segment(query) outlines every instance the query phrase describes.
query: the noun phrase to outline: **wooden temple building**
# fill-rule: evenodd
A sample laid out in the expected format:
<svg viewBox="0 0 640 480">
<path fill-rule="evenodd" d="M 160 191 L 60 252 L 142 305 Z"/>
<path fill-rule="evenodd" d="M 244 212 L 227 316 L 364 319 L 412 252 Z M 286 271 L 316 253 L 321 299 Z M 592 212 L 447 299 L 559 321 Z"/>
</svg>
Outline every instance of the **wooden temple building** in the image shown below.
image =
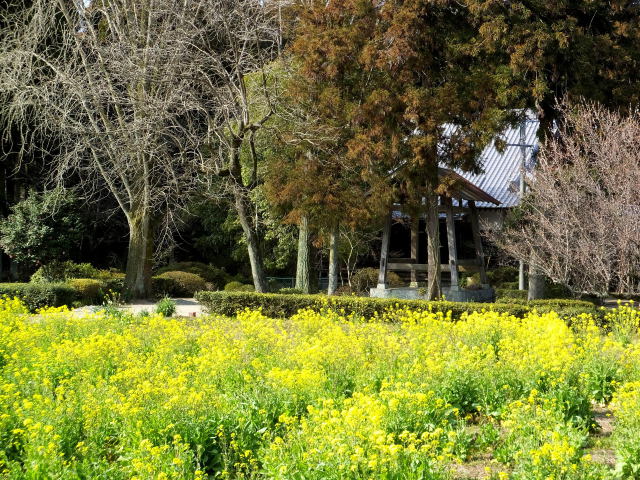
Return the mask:
<svg viewBox="0 0 640 480">
<path fill-rule="evenodd" d="M 490 301 L 494 295 L 488 284 L 485 268 L 485 263 L 477 202 L 488 203 L 499 207 L 499 201 L 454 171 L 440 167 L 438 175 L 452 185 L 451 196 L 439 196 L 441 263 L 441 272 L 449 275 L 450 284 L 443 288 L 443 293 L 447 299 L 458 301 Z M 402 205 L 396 204 L 384 224 L 382 239 L 378 284 L 370 293 L 372 297 L 419 298 L 423 297 L 422 288 L 426 285 L 427 263 L 427 244 L 424 215 L 412 218 L 402 212 Z M 458 288 L 459 274 L 461 272 L 479 272 L 482 288 L 468 291 Z M 397 272 L 408 280 L 408 287 L 398 287 L 390 288 L 387 282 L 387 275 L 389 271 Z M 470 237 L 472 242 L 471 248 L 463 242 Z M 460 255 L 463 250 L 466 254 L 463 260 Z"/>
<path fill-rule="evenodd" d="M 480 229 L 492 229 L 500 227 L 509 210 L 520 203 L 525 178 L 533 174 L 538 146 L 537 134 L 539 123 L 535 113 L 528 111 L 520 124 L 505 129 L 501 136 L 502 146 L 498 147 L 496 141 L 490 143 L 478 158 L 483 170 L 480 174 L 440 168 L 439 176 L 452 178 L 454 186 L 450 197 L 444 196 L 439 197 L 440 226 L 440 253 L 443 295 L 449 300 L 488 301 L 493 300 L 493 293 L 488 284 L 485 269 L 485 257 Z M 378 284 L 377 288 L 371 289 L 370 296 L 401 298 L 423 298 L 422 287 L 426 285 L 427 263 L 427 243 L 424 213 L 413 219 L 404 212 L 402 204 L 395 204 L 383 228 Z M 479 273 L 483 288 L 472 290 L 458 289 L 459 275 L 463 273 Z M 390 288 L 387 282 L 387 272 L 395 272 L 405 280 L 406 287 Z"/>
</svg>

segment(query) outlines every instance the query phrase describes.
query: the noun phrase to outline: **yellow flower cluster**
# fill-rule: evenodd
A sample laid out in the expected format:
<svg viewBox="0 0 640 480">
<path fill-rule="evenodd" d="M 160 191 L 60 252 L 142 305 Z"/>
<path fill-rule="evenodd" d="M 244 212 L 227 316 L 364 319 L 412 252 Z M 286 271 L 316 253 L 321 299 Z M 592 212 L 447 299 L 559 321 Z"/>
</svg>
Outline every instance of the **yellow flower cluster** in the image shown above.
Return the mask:
<svg viewBox="0 0 640 480">
<path fill-rule="evenodd" d="M 466 315 L 454 322 L 448 312 L 392 310 L 367 322 L 328 307 L 320 311 L 303 310 L 289 319 L 269 319 L 259 311 L 243 311 L 233 318 L 172 319 L 161 316 L 114 316 L 102 311 L 81 316 L 63 309 L 45 309 L 32 316 L 17 299 L 0 299 L 0 478 L 229 479 L 269 478 L 292 479 L 452 479 L 454 466 L 485 455 L 494 459 L 490 469 L 502 480 L 605 479 L 609 473 L 584 456 L 593 427 L 593 402 L 613 402 L 619 430 L 614 435 L 620 461 L 630 471 L 640 465 L 640 449 L 635 446 L 640 433 L 640 356 L 637 308 L 622 305 L 607 315 L 604 328 L 584 314 L 567 323 L 556 314 L 531 314 L 522 319 L 488 310 Z"/>
</svg>

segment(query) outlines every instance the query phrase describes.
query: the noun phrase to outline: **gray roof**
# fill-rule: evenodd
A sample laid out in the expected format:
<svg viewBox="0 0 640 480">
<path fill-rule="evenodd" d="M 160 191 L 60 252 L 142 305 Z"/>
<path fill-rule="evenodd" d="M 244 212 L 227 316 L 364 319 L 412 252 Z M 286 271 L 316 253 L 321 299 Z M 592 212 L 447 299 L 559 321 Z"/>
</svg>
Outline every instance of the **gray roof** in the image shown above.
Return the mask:
<svg viewBox="0 0 640 480">
<path fill-rule="evenodd" d="M 503 152 L 498 151 L 493 141 L 483 151 L 480 157 L 480 164 L 484 173 L 476 174 L 455 170 L 461 176 L 499 201 L 499 206 L 486 202 L 477 202 L 477 207 L 488 208 L 508 208 L 518 205 L 520 201 L 519 187 L 522 152 L 520 145 L 525 145 L 525 167 L 527 172 L 532 172 L 535 161 L 535 152 L 538 148 L 537 132 L 539 127 L 539 122 L 535 114 L 531 111 L 527 111 L 526 118 L 523 122 L 524 143 L 521 142 L 521 126 L 508 127 L 502 134 L 501 138 L 507 145 Z"/>
</svg>

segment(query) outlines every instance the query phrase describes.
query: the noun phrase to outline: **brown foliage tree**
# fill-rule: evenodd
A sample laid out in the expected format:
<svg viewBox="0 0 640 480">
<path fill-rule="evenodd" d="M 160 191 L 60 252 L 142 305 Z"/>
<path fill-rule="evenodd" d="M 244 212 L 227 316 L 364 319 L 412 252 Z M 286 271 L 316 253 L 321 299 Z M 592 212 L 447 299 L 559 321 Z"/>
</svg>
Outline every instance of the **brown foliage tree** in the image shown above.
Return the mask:
<svg viewBox="0 0 640 480">
<path fill-rule="evenodd" d="M 509 91 L 501 91 L 501 71 L 491 55 L 480 55 L 474 44 L 477 33 L 477 23 L 469 10 L 458 2 L 417 0 L 406 1 L 394 0 L 379 1 L 338 0 L 329 2 L 308 2 L 301 10 L 300 34 L 291 48 L 299 59 L 301 74 L 315 87 L 308 96 L 324 116 L 343 128 L 340 144 L 345 146 L 342 157 L 367 187 L 369 211 L 387 214 L 393 197 L 403 196 L 409 208 L 423 209 L 422 200 L 427 199 L 429 250 L 429 294 L 432 299 L 440 294 L 440 272 L 437 193 L 442 189 L 438 177 L 438 164 L 467 169 L 477 169 L 477 153 L 506 120 L 502 102 L 509 97 Z M 447 124 L 456 125 L 451 136 L 445 132 Z"/>
</svg>

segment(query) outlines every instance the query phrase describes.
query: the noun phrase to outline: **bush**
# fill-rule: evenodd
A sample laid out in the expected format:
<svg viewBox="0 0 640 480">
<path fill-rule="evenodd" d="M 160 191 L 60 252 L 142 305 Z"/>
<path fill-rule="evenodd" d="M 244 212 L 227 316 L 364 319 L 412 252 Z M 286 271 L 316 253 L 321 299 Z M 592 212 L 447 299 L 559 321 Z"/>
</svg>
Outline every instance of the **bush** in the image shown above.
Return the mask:
<svg viewBox="0 0 640 480">
<path fill-rule="evenodd" d="M 375 268 L 369 267 L 356 271 L 351 278 L 351 283 L 353 291 L 369 294 L 370 289 L 377 286 L 378 280 L 379 270 Z M 403 282 L 396 272 L 387 272 L 387 282 L 390 287 L 398 287 L 403 285 Z"/>
<path fill-rule="evenodd" d="M 254 309 L 261 308 L 265 315 L 276 318 L 288 317 L 295 314 L 301 309 L 318 309 L 328 306 L 338 309 L 344 309 L 345 313 L 370 318 L 380 315 L 391 308 L 402 307 L 418 310 L 432 309 L 438 311 L 451 311 L 452 319 L 459 319 L 463 313 L 485 310 L 509 313 L 520 318 L 534 309 L 541 313 L 555 311 L 564 317 L 587 313 L 600 317 L 601 313 L 593 303 L 571 300 L 549 301 L 545 300 L 515 303 L 500 303 L 490 304 L 486 303 L 409 300 L 372 298 L 367 297 L 281 294 L 264 294 L 244 292 L 198 292 L 195 297 L 209 313 L 231 316 L 247 308 Z"/>
<path fill-rule="evenodd" d="M 58 259 L 68 258 L 81 242 L 86 229 L 80 213 L 80 204 L 71 191 L 62 189 L 57 189 L 39 193 L 30 193 L 28 197 L 12 206 L 10 215 L 0 223 L 0 243 L 4 251 L 17 262 L 31 267 L 36 265 L 47 264 Z"/>
<path fill-rule="evenodd" d="M 287 294 L 291 295 L 296 294 L 303 294 L 302 290 L 301 289 L 293 288 L 280 288 L 277 293 L 282 294 Z"/>
<path fill-rule="evenodd" d="M 459 287 L 470 290 L 477 290 L 482 288 L 481 280 L 480 278 L 480 274 L 476 272 L 477 273 L 469 274 L 461 273 L 458 284 Z"/>
<path fill-rule="evenodd" d="M 34 283 L 51 282 L 63 282 L 69 279 L 78 278 L 97 278 L 100 271 L 88 263 L 83 263 L 77 264 L 71 261 L 59 262 L 61 261 L 54 261 L 39 268 L 31 277 L 30 281 Z"/>
<path fill-rule="evenodd" d="M 254 292 L 256 288 L 252 285 L 248 285 L 237 281 L 233 281 L 226 284 L 224 288 L 224 292 Z"/>
<path fill-rule="evenodd" d="M 17 297 L 23 300 L 26 305 L 31 311 L 48 306 L 57 307 L 65 305 L 71 306 L 77 297 L 77 292 L 72 286 L 62 283 L 0 283 L 0 296 Z"/>
<path fill-rule="evenodd" d="M 176 311 L 176 302 L 169 297 L 165 297 L 160 300 L 157 304 L 155 308 L 155 312 L 161 314 L 166 317 L 172 316 Z"/>
<path fill-rule="evenodd" d="M 456 318 L 465 312 L 490 308 L 490 304 L 442 302 L 429 302 L 418 300 L 405 300 L 347 296 L 304 295 L 294 294 L 264 294 L 244 292 L 197 292 L 196 299 L 206 308 L 209 313 L 231 316 L 246 308 L 257 309 L 261 307 L 265 315 L 275 317 L 288 317 L 305 308 L 318 309 L 328 305 L 337 308 L 343 308 L 347 314 L 352 313 L 368 317 L 372 317 L 381 314 L 390 308 L 398 305 L 416 309 L 425 309 L 430 306 L 436 309 L 451 310 Z M 510 311 L 515 309 L 516 313 L 523 314 L 529 310 L 526 306 L 501 304 L 496 309 L 502 311 Z"/>
<path fill-rule="evenodd" d="M 514 267 L 508 266 L 503 266 L 487 272 L 487 276 L 490 284 L 494 287 L 501 287 L 504 283 L 509 282 L 509 283 L 518 282 L 519 269 Z"/>
<path fill-rule="evenodd" d="M 347 284 L 341 286 L 336 289 L 335 294 L 337 296 L 351 296 L 355 295 L 355 293 L 352 288 L 352 287 Z"/>
<path fill-rule="evenodd" d="M 104 287 L 103 283 L 98 280 L 92 279 L 72 279 L 67 282 L 71 286 L 77 291 L 77 298 L 81 303 L 88 304 L 98 304 L 101 300 L 101 293 Z"/>
<path fill-rule="evenodd" d="M 500 302 L 502 303 L 506 302 L 519 301 L 527 301 L 528 292 L 526 290 L 522 290 L 507 288 L 495 288 L 496 294 L 496 302 Z"/>
<path fill-rule="evenodd" d="M 206 290 L 206 281 L 198 275 L 186 272 L 178 271 L 169 271 L 152 278 L 152 290 L 157 294 L 167 294 L 171 296 L 184 297 L 192 297 L 196 291 Z"/>
<path fill-rule="evenodd" d="M 569 288 L 564 285 L 553 282 L 547 278 L 545 280 L 545 298 L 554 299 L 569 299 L 574 298 L 574 296 Z"/>
<path fill-rule="evenodd" d="M 104 283 L 106 288 L 118 287 L 120 291 L 124 283 L 125 274 L 116 269 L 98 269 L 88 263 L 83 263 L 77 264 L 73 262 L 69 261 L 62 262 L 56 261 L 40 267 L 31 277 L 30 281 L 33 283 L 62 282 L 72 279 L 93 279 L 98 280 Z"/>
<path fill-rule="evenodd" d="M 527 291 L 510 291 L 513 295 L 516 292 L 523 295 L 522 299 L 511 297 L 503 297 L 498 303 L 526 305 L 531 310 L 535 310 L 541 313 L 545 313 L 555 311 L 566 317 L 578 315 L 582 313 L 588 313 L 593 315 L 597 318 L 602 318 L 602 313 L 596 304 L 590 301 L 571 299 L 545 299 L 528 301 L 526 297 Z"/>
<path fill-rule="evenodd" d="M 124 286 L 125 274 L 121 273 L 113 274 L 110 278 L 102 280 L 101 281 L 103 285 L 103 291 L 108 292 L 116 292 L 121 294 L 124 293 Z"/>
<path fill-rule="evenodd" d="M 215 289 L 220 289 L 232 279 L 224 270 L 214 266 L 199 262 L 176 262 L 168 265 L 157 270 L 157 275 L 160 276 L 165 273 L 179 271 L 198 275 L 208 283 L 212 283 Z"/>
</svg>

